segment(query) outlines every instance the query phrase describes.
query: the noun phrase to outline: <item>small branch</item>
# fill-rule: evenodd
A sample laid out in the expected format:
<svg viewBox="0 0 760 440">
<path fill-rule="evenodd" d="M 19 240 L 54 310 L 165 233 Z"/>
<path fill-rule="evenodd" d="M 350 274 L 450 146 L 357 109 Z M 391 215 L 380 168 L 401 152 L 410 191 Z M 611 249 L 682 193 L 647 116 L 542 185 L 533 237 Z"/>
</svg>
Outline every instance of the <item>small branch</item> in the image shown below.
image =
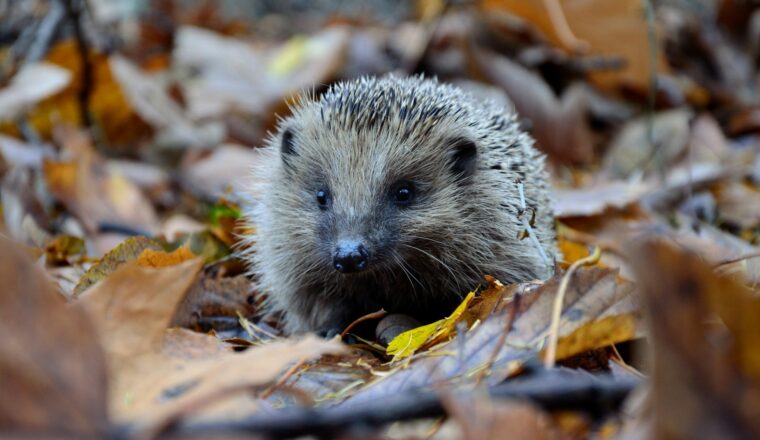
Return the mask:
<svg viewBox="0 0 760 440">
<path fill-rule="evenodd" d="M 360 317 L 347 326 L 340 334 L 341 339 L 345 338 L 349 331 L 362 322 L 373 319 L 378 319 L 383 317 L 388 313 L 382 308 L 375 312 L 370 313 Z"/>
<path fill-rule="evenodd" d="M 485 366 L 476 379 L 476 384 L 479 384 L 489 373 L 498 356 L 505 344 L 507 336 L 511 331 L 515 319 L 517 314 L 517 311 L 520 307 L 522 295 L 518 292 L 515 292 L 510 307 L 509 312 L 506 317 L 504 328 L 500 334 L 494 349 L 489 358 Z"/>
<path fill-rule="evenodd" d="M 559 335 L 559 326 L 564 299 L 570 280 L 577 269 L 585 265 L 593 264 L 597 262 L 601 256 L 601 251 L 598 246 L 593 253 L 574 262 L 563 276 L 558 289 L 553 306 L 551 324 L 549 334 L 549 341 L 544 362 L 547 369 L 553 368 L 556 362 L 556 352 Z"/>
<path fill-rule="evenodd" d="M 589 43 L 584 40 L 579 39 L 572 31 L 568 22 L 562 6 L 559 0 L 542 0 L 548 16 L 553 27 L 562 45 L 574 52 L 582 54 L 586 53 L 590 48 Z"/>
<path fill-rule="evenodd" d="M 760 252 L 754 252 L 737 257 L 722 261 L 719 262 L 713 265 L 713 269 L 717 269 L 725 265 L 726 265 L 755 258 L 760 258 Z"/>
<path fill-rule="evenodd" d="M 83 125 L 90 129 L 93 127 L 93 123 L 90 112 L 89 105 L 92 92 L 92 85 L 94 80 L 93 69 L 89 54 L 90 49 L 85 37 L 82 22 L 83 15 L 85 4 L 83 0 L 61 0 L 65 2 L 65 7 L 68 19 L 72 25 L 82 67 L 81 80 L 81 87 L 79 91 L 78 98 L 80 117 Z"/>
<path fill-rule="evenodd" d="M 537 249 L 541 258 L 548 270 L 551 270 L 552 265 L 549 260 L 534 231 L 527 217 L 526 218 L 527 210 L 524 192 L 524 187 L 522 182 L 518 180 L 517 184 L 520 197 L 521 207 L 521 212 L 519 216 L 528 235 L 531 241 Z"/>
<path fill-rule="evenodd" d="M 56 32 L 59 28 L 64 18 L 66 11 L 59 0 L 53 0 L 49 2 L 49 10 L 47 14 L 41 22 L 37 30 L 34 40 L 30 46 L 26 56 L 25 63 L 31 63 L 40 60 L 47 52 L 51 41 Z"/>
</svg>

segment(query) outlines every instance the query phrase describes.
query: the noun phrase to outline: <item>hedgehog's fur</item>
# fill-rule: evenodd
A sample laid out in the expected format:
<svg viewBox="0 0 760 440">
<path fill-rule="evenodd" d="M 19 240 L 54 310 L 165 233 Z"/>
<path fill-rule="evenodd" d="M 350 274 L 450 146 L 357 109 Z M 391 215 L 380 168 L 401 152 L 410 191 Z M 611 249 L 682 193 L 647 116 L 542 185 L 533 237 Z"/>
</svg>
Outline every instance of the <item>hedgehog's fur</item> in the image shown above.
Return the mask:
<svg viewBox="0 0 760 440">
<path fill-rule="evenodd" d="M 549 277 L 554 264 L 545 260 L 533 240 L 517 238 L 524 230 L 517 182 L 523 182 L 528 217 L 535 213 L 534 232 L 550 261 L 556 254 L 553 218 L 543 155 L 533 148 L 531 138 L 519 130 L 514 116 L 491 102 L 480 102 L 456 87 L 420 77 L 403 78 L 388 76 L 335 84 L 319 98 L 303 96 L 291 115 L 280 122 L 277 133 L 270 137 L 255 168 L 255 182 L 249 193 L 251 202 L 243 214 L 254 230 L 247 257 L 261 290 L 269 295 L 273 310 L 284 312 L 286 330 L 293 332 L 311 331 L 326 332 L 341 328 L 362 315 L 379 309 L 410 314 L 424 320 L 445 316 L 467 292 L 481 284 L 486 273 L 506 283 Z M 370 250 L 370 268 L 357 274 L 341 274 L 333 268 L 332 258 L 337 238 L 351 235 L 366 241 Z M 401 208 L 389 202 L 390 186 L 401 179 L 414 182 L 418 194 L 411 206 Z M 476 153 L 469 175 L 454 170 L 455 138 L 473 141 Z M 315 194 L 326 187 L 332 193 L 330 210 L 319 209 Z"/>
</svg>

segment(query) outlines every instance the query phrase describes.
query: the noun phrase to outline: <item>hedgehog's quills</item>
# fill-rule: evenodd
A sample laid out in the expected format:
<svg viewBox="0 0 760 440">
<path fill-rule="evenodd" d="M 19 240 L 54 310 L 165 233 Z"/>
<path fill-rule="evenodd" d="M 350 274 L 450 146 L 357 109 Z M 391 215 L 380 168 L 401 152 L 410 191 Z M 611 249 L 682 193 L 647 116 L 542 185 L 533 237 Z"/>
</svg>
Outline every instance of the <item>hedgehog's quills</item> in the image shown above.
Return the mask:
<svg viewBox="0 0 760 440">
<path fill-rule="evenodd" d="M 385 77 L 336 84 L 319 98 L 303 97 L 269 141 L 254 171 L 256 175 L 244 217 L 256 229 L 247 256 L 261 289 L 269 295 L 272 309 L 284 312 L 286 329 L 292 332 L 310 331 L 325 332 L 341 328 L 362 315 L 383 308 L 391 312 L 408 314 L 423 320 L 437 319 L 452 311 L 463 295 L 483 282 L 483 275 L 489 274 L 506 283 L 545 278 L 552 273 L 547 261 L 557 256 L 553 219 L 543 155 L 534 149 L 531 137 L 519 131 L 514 117 L 490 102 L 479 102 L 459 89 L 430 79 Z M 531 229 L 532 239 L 520 240 L 526 210 L 536 213 Z"/>
</svg>

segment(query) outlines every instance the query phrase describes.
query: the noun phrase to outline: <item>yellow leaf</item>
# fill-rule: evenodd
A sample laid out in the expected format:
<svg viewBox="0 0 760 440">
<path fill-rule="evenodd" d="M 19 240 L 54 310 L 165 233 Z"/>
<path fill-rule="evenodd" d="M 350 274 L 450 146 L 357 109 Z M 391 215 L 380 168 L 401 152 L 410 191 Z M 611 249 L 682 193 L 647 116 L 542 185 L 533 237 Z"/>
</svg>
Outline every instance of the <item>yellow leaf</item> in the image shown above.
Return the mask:
<svg viewBox="0 0 760 440">
<path fill-rule="evenodd" d="M 305 60 L 307 45 L 307 39 L 301 36 L 297 36 L 290 39 L 270 63 L 269 68 L 270 73 L 276 76 L 285 76 L 293 72 Z"/>
<path fill-rule="evenodd" d="M 386 350 L 386 354 L 394 356 L 394 361 L 410 356 L 422 348 L 433 345 L 438 342 L 451 337 L 456 325 L 462 317 L 468 306 L 474 297 L 475 293 L 473 290 L 467 296 L 452 314 L 448 317 L 432 323 L 405 332 L 400 334 L 390 342 Z"/>
</svg>

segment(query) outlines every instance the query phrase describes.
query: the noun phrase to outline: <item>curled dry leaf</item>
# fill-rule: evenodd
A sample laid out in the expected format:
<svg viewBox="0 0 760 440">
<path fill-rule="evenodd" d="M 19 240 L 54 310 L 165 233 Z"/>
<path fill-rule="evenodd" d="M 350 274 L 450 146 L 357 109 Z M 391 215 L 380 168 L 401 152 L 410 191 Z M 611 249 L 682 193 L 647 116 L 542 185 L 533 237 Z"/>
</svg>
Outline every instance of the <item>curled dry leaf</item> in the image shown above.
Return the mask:
<svg viewBox="0 0 760 440">
<path fill-rule="evenodd" d="M 689 122 L 693 115 L 690 109 L 683 108 L 660 112 L 651 117 L 646 115 L 630 121 L 626 123 L 612 142 L 606 155 L 604 168 L 615 178 L 628 178 L 633 172 L 650 170 L 657 166 L 666 166 L 673 163 L 684 154 L 690 135 L 690 129 Z M 652 139 L 649 138 L 650 126 Z"/>
<path fill-rule="evenodd" d="M 548 440 L 560 438 L 554 429 L 552 421 L 548 414 L 528 403 L 508 401 L 492 400 L 485 397 L 472 397 L 460 399 L 443 399 L 447 411 L 461 429 L 464 439 L 472 440 L 485 439 Z"/>
<path fill-rule="evenodd" d="M 555 44 L 566 49 L 574 50 L 578 48 L 567 44 L 575 40 L 566 38 L 568 32 L 583 43 L 588 44 L 588 50 L 591 54 L 612 57 L 621 57 L 625 62 L 625 68 L 618 70 L 592 72 L 591 78 L 596 84 L 606 90 L 616 91 L 623 87 L 628 87 L 643 90 L 648 89 L 651 76 L 650 49 L 648 45 L 648 33 L 646 20 L 641 0 L 592 1 L 578 0 L 526 1 L 520 0 L 488 0 L 482 3 L 486 11 L 495 10 L 505 10 L 530 22 L 538 28 Z M 666 73 L 668 69 L 661 50 L 657 50 L 656 68 L 658 72 Z M 620 42 L 637 42 L 637 44 L 625 44 Z"/>
<path fill-rule="evenodd" d="M 259 158 L 260 154 L 258 150 L 232 144 L 225 144 L 218 147 L 208 156 L 184 166 L 181 171 L 181 182 L 190 191 L 210 201 L 216 201 L 221 197 L 228 196 L 231 190 L 240 191 L 251 185 L 249 181 L 252 177 L 251 169 Z"/>
<path fill-rule="evenodd" d="M 239 276 L 227 278 L 218 278 L 205 273 L 198 278 L 178 307 L 172 321 L 172 325 L 189 328 L 197 331 L 206 332 L 213 329 L 217 332 L 239 327 L 239 316 L 250 317 L 259 312 L 256 302 L 257 298 L 252 282 L 245 276 Z"/>
<path fill-rule="evenodd" d="M 14 245 L 0 238 L 0 278 L 6 286 L 0 292 L 0 360 L 0 436 L 25 433 L 32 436 L 105 437 L 108 429 L 106 364 L 104 355 L 98 343 L 97 334 L 86 314 L 78 305 L 67 305 L 43 273 Z"/>
<path fill-rule="evenodd" d="M 124 57 L 118 55 L 114 55 L 109 58 L 109 65 L 114 76 L 134 111 L 147 123 L 159 132 L 158 137 L 163 145 L 198 147 L 207 147 L 214 146 L 224 138 L 224 127 L 218 123 L 195 124 L 186 116 L 184 111 L 169 95 L 158 79 L 150 76 L 143 72 Z"/>
<path fill-rule="evenodd" d="M 671 245 L 666 239 L 653 239 L 632 247 L 644 304 L 650 317 L 652 346 L 654 350 L 653 396 L 652 401 L 655 417 L 655 436 L 659 438 L 684 439 L 738 438 L 757 438 L 760 434 L 760 387 L 760 345 L 757 340 L 760 330 L 760 302 L 755 292 L 733 279 L 719 276 L 699 258 Z"/>
<path fill-rule="evenodd" d="M 286 341 L 249 349 L 241 353 L 234 353 L 230 347 L 219 346 L 219 339 L 212 336 L 183 331 L 166 334 L 180 302 L 196 278 L 202 262 L 197 259 L 158 269 L 141 267 L 135 263 L 126 263 L 82 295 L 80 300 L 92 317 L 108 358 L 111 392 L 110 409 L 115 420 L 140 422 L 141 429 L 156 429 L 174 418 L 188 415 L 191 410 L 221 395 L 228 395 L 235 404 L 214 405 L 206 416 L 229 417 L 249 414 L 258 406 L 250 396 L 234 392 L 270 382 L 292 362 L 307 360 L 326 352 L 341 352 L 340 344 L 309 338 L 299 341 Z"/>
<path fill-rule="evenodd" d="M 95 151 L 88 136 L 83 132 L 69 127 L 61 130 L 65 152 L 68 157 L 62 160 L 46 160 L 43 164 L 43 173 L 50 192 L 65 204 L 68 209 L 78 217 L 90 232 L 97 232 L 102 224 L 124 225 L 151 233 L 158 229 L 158 220 L 153 206 L 137 186 L 119 174 L 111 173 L 103 160 Z"/>
<path fill-rule="evenodd" d="M 559 217 L 589 216 L 603 213 L 608 208 L 622 209 L 638 201 L 651 191 L 651 186 L 645 183 L 629 183 L 621 181 L 613 181 L 576 189 L 570 189 L 554 188 L 553 193 L 555 202 L 554 209 L 555 215 Z"/>
<path fill-rule="evenodd" d="M 40 101 L 58 92 L 68 85 L 71 79 L 71 73 L 67 70 L 49 63 L 41 62 L 24 66 L 12 79 L 8 86 L 0 90 L 0 120 L 12 120 L 28 111 L 34 105 Z"/>
<path fill-rule="evenodd" d="M 536 139 L 537 146 L 551 157 L 559 161 L 577 164 L 589 163 L 593 157 L 593 144 L 586 116 L 587 112 L 583 86 L 571 87 L 558 99 L 551 88 L 540 76 L 499 54 L 484 49 L 472 48 L 472 64 L 480 75 L 506 92 L 509 98 L 513 102 L 519 116 L 529 121 L 530 130 Z"/>
<path fill-rule="evenodd" d="M 186 26 L 179 29 L 176 35 L 176 47 L 172 57 L 176 66 L 196 69 L 200 73 L 194 81 L 183 84 L 188 107 L 188 112 L 192 119 L 206 118 L 237 110 L 255 114 L 263 114 L 273 105 L 293 94 L 326 82 L 337 73 L 348 44 L 349 32 L 342 28 L 329 28 L 309 38 L 295 37 L 282 46 L 268 49 L 252 46 L 241 40 L 226 37 L 204 29 Z"/>
<path fill-rule="evenodd" d="M 715 192 L 719 219 L 735 227 L 742 229 L 749 229 L 757 227 L 760 223 L 760 188 L 748 183 L 740 182 L 726 182 L 726 183 L 718 185 Z"/>
</svg>

